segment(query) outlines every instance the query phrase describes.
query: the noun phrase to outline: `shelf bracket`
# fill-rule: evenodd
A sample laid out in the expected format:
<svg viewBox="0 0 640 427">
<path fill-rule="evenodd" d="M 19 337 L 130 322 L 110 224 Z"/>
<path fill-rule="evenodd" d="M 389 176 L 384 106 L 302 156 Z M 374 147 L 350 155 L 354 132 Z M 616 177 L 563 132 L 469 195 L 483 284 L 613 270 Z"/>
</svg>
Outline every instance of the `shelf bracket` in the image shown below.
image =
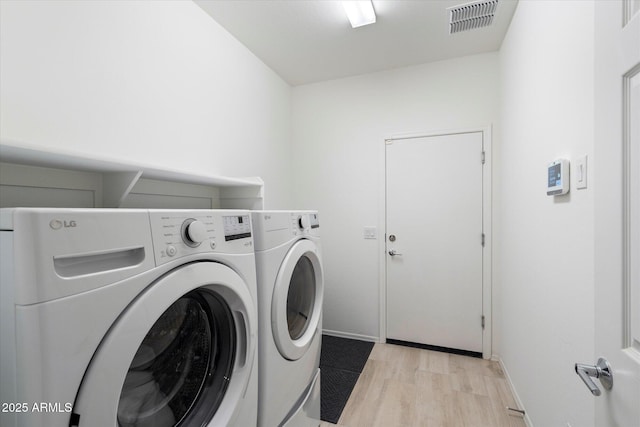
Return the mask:
<svg viewBox="0 0 640 427">
<path fill-rule="evenodd" d="M 121 172 L 103 173 L 103 203 L 105 208 L 119 208 L 122 204 L 136 183 L 142 175 L 143 171 L 136 171 L 132 172 Z"/>
</svg>

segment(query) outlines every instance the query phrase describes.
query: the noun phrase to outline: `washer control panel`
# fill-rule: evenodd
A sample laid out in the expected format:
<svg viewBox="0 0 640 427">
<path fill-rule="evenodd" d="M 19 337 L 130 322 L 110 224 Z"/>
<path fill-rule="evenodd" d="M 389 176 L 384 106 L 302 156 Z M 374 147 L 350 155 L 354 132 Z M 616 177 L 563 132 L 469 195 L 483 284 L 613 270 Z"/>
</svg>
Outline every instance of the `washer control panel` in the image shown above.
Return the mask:
<svg viewBox="0 0 640 427">
<path fill-rule="evenodd" d="M 153 238 L 156 263 L 159 265 L 180 257 L 196 254 L 216 252 L 235 254 L 254 252 L 251 228 L 250 213 L 242 211 L 210 210 L 188 211 L 177 210 L 169 211 L 151 210 L 149 214 Z"/>
</svg>

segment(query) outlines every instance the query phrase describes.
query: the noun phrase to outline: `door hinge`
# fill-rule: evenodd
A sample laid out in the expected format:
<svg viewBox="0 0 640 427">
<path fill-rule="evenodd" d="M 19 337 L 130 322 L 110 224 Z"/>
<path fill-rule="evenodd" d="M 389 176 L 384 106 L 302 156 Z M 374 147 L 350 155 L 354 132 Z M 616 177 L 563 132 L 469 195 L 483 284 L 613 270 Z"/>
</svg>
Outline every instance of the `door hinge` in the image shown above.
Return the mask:
<svg viewBox="0 0 640 427">
<path fill-rule="evenodd" d="M 485 245 L 485 235 L 483 232 L 481 235 L 481 244 L 483 248 Z"/>
<path fill-rule="evenodd" d="M 486 159 L 485 151 L 482 151 L 481 154 L 481 162 L 484 166 Z"/>
<path fill-rule="evenodd" d="M 481 323 L 482 329 L 485 329 L 485 317 L 483 314 L 481 317 Z"/>
</svg>

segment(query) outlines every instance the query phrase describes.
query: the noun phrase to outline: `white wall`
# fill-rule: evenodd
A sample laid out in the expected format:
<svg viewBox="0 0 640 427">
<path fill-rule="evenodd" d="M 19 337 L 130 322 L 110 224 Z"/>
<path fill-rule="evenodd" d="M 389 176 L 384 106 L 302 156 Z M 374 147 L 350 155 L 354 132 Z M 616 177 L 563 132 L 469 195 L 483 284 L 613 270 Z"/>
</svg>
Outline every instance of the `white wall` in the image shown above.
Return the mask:
<svg viewBox="0 0 640 427">
<path fill-rule="evenodd" d="M 546 165 L 560 156 L 573 161 L 579 156 L 588 154 L 591 169 L 598 160 L 593 158 L 594 80 L 594 5 L 592 1 L 520 1 L 500 52 L 501 113 L 500 146 L 495 164 L 497 186 L 494 221 L 496 234 L 495 245 L 494 291 L 496 336 L 500 337 L 496 351 L 503 360 L 530 419 L 535 426 L 593 426 L 593 398 L 574 371 L 574 362 L 594 363 L 594 206 L 592 173 L 588 190 L 576 190 L 574 183 L 568 195 L 554 198 L 546 195 Z"/>
<path fill-rule="evenodd" d="M 4 141 L 56 150 L 61 150 L 201 173 L 234 176 L 261 176 L 265 182 L 267 208 L 289 206 L 290 200 L 291 154 L 290 150 L 291 88 L 191 1 L 34 1 L 2 1 L 0 5 L 0 138 Z"/>
<path fill-rule="evenodd" d="M 378 240 L 363 240 L 363 226 L 378 226 L 379 238 L 383 238 L 384 230 L 379 213 L 382 200 L 383 166 L 382 152 L 385 138 L 400 134 L 436 130 L 486 126 L 496 122 L 498 113 L 498 53 L 490 53 L 390 71 L 295 87 L 293 91 L 293 197 L 296 205 L 320 210 L 326 290 L 323 326 L 326 330 L 372 339 L 379 338 L 379 263 Z"/>
</svg>

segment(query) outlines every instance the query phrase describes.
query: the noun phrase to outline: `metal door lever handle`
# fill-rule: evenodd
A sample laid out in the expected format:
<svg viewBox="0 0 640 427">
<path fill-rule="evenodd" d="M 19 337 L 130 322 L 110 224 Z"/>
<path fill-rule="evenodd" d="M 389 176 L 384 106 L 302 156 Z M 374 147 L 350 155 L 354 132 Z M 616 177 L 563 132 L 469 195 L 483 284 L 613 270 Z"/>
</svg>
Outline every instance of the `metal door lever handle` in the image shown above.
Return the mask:
<svg viewBox="0 0 640 427">
<path fill-rule="evenodd" d="M 591 378 L 598 378 L 603 386 L 606 390 L 611 390 L 613 383 L 613 375 L 611 367 L 607 360 L 603 358 L 599 358 L 596 365 L 588 365 L 576 363 L 575 368 L 576 372 L 594 396 L 600 396 L 601 392 L 600 390 Z"/>
<path fill-rule="evenodd" d="M 397 253 L 395 249 L 392 249 L 388 252 L 390 256 L 402 256 L 402 254 L 401 253 Z"/>
</svg>

